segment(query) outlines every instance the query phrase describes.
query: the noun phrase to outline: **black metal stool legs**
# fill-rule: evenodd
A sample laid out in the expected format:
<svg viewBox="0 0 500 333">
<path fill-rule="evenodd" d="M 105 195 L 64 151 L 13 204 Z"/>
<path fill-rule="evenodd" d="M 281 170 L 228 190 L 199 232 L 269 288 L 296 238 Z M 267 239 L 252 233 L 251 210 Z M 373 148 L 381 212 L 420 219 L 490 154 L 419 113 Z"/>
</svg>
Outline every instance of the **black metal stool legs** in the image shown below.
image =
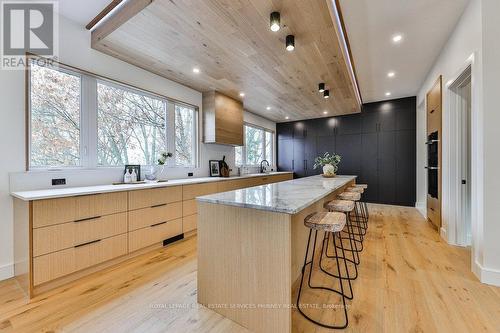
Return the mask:
<svg viewBox="0 0 500 333">
<path fill-rule="evenodd" d="M 303 267 L 302 268 L 302 274 L 297 299 L 297 309 L 306 319 L 320 326 L 331 329 L 342 329 L 347 327 L 348 323 L 348 319 L 346 303 L 346 296 L 344 292 L 343 278 L 339 278 L 340 287 L 340 291 L 325 287 L 312 286 L 311 281 L 312 274 L 314 267 L 314 261 L 317 237 L 317 230 L 315 231 L 311 261 L 308 262 L 310 244 L 311 242 L 312 230 L 310 230 Z M 310 271 L 308 281 L 309 287 L 313 289 L 321 289 L 334 292 L 340 295 L 342 299 L 342 303 L 345 320 L 345 324 L 341 325 L 328 325 L 315 320 L 305 314 L 300 305 L 300 301 L 306 268 L 310 263 Z M 340 259 L 338 254 L 335 234 L 333 234 L 333 238 L 334 244 L 337 269 L 340 276 L 341 274 L 339 259 Z M 351 298 L 352 296 L 352 289 L 350 280 L 346 279 L 349 285 L 351 292 Z M 344 262 L 346 272 L 348 272 L 346 260 Z M 323 242 L 321 255 L 323 252 L 324 242 Z M 343 253 L 343 257 L 345 257 L 345 253 Z"/>
</svg>

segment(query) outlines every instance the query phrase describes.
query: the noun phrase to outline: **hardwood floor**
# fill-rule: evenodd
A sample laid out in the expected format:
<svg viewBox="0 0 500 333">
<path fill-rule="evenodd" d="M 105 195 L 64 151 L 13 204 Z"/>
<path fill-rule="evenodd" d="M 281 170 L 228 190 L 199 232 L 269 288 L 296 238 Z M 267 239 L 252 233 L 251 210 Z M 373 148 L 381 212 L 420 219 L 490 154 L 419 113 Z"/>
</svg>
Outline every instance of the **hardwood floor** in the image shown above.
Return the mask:
<svg viewBox="0 0 500 333">
<path fill-rule="evenodd" d="M 414 208 L 372 205 L 370 226 L 362 254 L 358 279 L 353 282 L 354 300 L 349 303 L 349 328 L 345 331 L 360 332 L 500 332 L 500 288 L 480 284 L 470 271 L 470 255 L 468 249 L 448 246 Z M 62 331 L 67 332 L 247 332 L 244 328 L 196 304 L 196 238 L 194 237 L 163 249 L 137 257 L 123 264 L 36 297 L 28 303 L 14 280 L 0 281 L 0 332 Z M 332 331 L 314 326 L 295 311 L 293 319 L 295 332 L 327 332 Z M 306 290 L 306 298 L 319 304 L 339 302 L 335 296 L 329 299 Z M 327 321 L 335 318 L 334 309 L 321 309 L 321 319 Z"/>
</svg>

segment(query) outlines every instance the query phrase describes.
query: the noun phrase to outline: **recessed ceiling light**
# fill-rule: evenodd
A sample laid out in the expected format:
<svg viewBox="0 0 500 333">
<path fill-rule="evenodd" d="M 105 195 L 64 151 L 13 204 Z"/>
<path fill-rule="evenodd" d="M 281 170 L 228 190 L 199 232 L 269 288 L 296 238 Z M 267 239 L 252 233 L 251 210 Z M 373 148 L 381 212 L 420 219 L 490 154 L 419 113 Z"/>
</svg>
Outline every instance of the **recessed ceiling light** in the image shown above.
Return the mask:
<svg viewBox="0 0 500 333">
<path fill-rule="evenodd" d="M 270 111 L 268 110 L 271 110 L 271 108 L 272 107 L 268 106 L 267 105 L 266 110 Z"/>
<path fill-rule="evenodd" d="M 402 41 L 403 37 L 401 34 L 397 34 L 392 37 L 392 41 L 395 43 L 398 43 Z"/>
<path fill-rule="evenodd" d="M 391 78 L 395 76 L 395 72 L 392 71 L 388 73 L 387 76 Z"/>
<path fill-rule="evenodd" d="M 194 67 L 192 71 L 194 71 L 192 72 L 197 74 L 200 73 L 200 69 L 196 67 Z"/>
<path fill-rule="evenodd" d="M 240 92 L 239 95 L 240 97 L 244 97 L 245 95 L 245 93 L 244 92 Z"/>
<path fill-rule="evenodd" d="M 288 120 L 290 118 L 287 116 L 284 118 Z"/>
<path fill-rule="evenodd" d="M 324 115 L 328 114 L 328 111 L 324 111 L 323 114 L 326 114 Z"/>
<path fill-rule="evenodd" d="M 280 30 L 280 13 L 278 12 L 272 12 L 270 15 L 270 29 L 274 32 Z"/>
<path fill-rule="evenodd" d="M 386 91 L 385 96 L 391 96 L 391 92 L 387 92 Z"/>
</svg>

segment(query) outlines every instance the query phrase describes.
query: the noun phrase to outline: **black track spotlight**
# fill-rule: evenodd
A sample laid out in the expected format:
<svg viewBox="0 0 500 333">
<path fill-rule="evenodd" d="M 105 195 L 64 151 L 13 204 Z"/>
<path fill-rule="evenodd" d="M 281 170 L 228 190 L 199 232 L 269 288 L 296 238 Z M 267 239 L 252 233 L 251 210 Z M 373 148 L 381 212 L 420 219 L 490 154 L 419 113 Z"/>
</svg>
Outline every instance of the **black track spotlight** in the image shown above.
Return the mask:
<svg viewBox="0 0 500 333">
<path fill-rule="evenodd" d="M 280 30 L 280 13 L 278 12 L 272 12 L 270 15 L 270 27 L 271 31 L 276 32 Z"/>
<path fill-rule="evenodd" d="M 295 39 L 294 35 L 287 35 L 286 38 L 286 50 L 289 51 L 293 51 L 295 48 Z"/>
<path fill-rule="evenodd" d="M 321 94 L 322 93 L 325 91 L 325 83 L 319 83 L 319 87 L 318 90 Z"/>
<path fill-rule="evenodd" d="M 329 90 L 324 90 L 323 95 L 324 93 L 324 98 L 327 99 L 330 97 Z"/>
</svg>

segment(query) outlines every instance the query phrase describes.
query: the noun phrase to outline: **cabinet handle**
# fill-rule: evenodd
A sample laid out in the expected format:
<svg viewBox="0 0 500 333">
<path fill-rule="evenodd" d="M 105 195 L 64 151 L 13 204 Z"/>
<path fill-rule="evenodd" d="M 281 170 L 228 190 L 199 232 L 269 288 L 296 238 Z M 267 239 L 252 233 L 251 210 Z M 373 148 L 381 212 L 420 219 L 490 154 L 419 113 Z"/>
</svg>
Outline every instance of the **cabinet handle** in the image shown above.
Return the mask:
<svg viewBox="0 0 500 333">
<path fill-rule="evenodd" d="M 430 210 L 435 211 L 434 208 L 430 207 Z"/>
<path fill-rule="evenodd" d="M 164 204 L 160 204 L 151 206 L 151 208 L 155 208 L 164 206 L 168 205 L 165 203 Z"/>
<path fill-rule="evenodd" d="M 92 244 L 97 243 L 101 241 L 101 239 L 97 239 L 99 240 L 96 240 L 84 243 L 74 246 L 74 248 L 77 248 Z"/>
<path fill-rule="evenodd" d="M 435 109 L 432 109 L 430 112 L 431 114 L 435 112 Z"/>
<path fill-rule="evenodd" d="M 294 170 L 294 159 L 292 159 L 292 170 Z"/>
<path fill-rule="evenodd" d="M 74 221 L 75 223 L 87 221 L 97 219 L 99 219 L 103 216 L 95 216 L 93 217 L 85 218 L 76 220 Z"/>
<path fill-rule="evenodd" d="M 165 224 L 168 222 L 166 221 L 162 221 L 164 222 L 157 223 L 150 226 L 150 227 L 154 227 Z"/>
</svg>

